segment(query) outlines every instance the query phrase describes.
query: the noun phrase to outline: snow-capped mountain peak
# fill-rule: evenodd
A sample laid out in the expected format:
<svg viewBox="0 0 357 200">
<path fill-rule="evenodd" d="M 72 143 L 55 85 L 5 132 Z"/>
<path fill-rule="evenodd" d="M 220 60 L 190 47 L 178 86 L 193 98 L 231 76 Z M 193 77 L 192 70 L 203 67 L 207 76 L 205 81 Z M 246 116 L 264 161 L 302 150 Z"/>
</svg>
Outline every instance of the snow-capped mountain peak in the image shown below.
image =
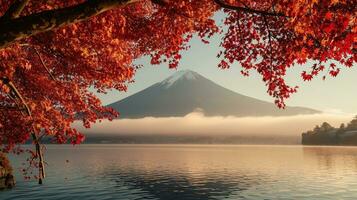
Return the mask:
<svg viewBox="0 0 357 200">
<path fill-rule="evenodd" d="M 189 70 L 180 70 L 182 71 L 178 71 L 174 74 L 163 81 L 160 83 L 166 88 L 168 88 L 175 84 L 177 81 L 182 80 L 193 80 L 198 79 L 200 75 L 197 73 L 193 71 Z"/>
</svg>

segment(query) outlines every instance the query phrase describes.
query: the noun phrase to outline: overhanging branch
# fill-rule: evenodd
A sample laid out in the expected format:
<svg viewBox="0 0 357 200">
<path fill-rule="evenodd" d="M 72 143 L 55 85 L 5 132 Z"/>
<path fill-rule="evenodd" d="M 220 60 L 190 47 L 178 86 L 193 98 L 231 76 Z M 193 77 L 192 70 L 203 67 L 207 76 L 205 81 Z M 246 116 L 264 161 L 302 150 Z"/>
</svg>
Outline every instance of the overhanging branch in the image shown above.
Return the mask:
<svg viewBox="0 0 357 200">
<path fill-rule="evenodd" d="M 30 0 L 13 0 L 12 4 L 10 6 L 3 16 L 0 19 L 0 20 L 13 19 L 18 17 L 21 13 Z"/>
<path fill-rule="evenodd" d="M 31 14 L 27 16 L 11 19 L 5 20 L 0 22 L 0 49 L 5 47 L 14 42 L 18 40 L 26 38 L 33 35 L 51 30 L 60 27 L 85 20 L 89 18 L 97 15 L 114 8 L 121 7 L 140 1 L 141 0 L 88 0 L 83 3 L 74 6 L 52 10 Z"/>
<path fill-rule="evenodd" d="M 246 7 L 237 6 L 224 3 L 222 0 L 214 0 L 216 4 L 217 4 L 221 7 L 226 9 L 240 11 L 248 13 L 257 14 L 265 16 L 271 16 L 288 17 L 283 13 L 270 12 L 268 11 L 257 10 L 244 6 Z"/>
<path fill-rule="evenodd" d="M 141 0 L 88 0 L 80 4 L 69 7 L 45 11 L 38 13 L 31 14 L 27 16 L 18 17 L 28 2 L 30 0 L 15 0 L 5 15 L 0 20 L 0 49 L 5 47 L 14 42 L 31 36 L 40 33 L 48 31 L 74 23 L 82 21 L 111 9 L 126 6 Z M 223 8 L 261 15 L 268 16 L 274 16 L 287 17 L 282 13 L 257 10 L 245 6 L 243 7 L 230 5 L 221 0 L 214 0 L 217 4 Z M 152 0 L 152 2 L 158 5 L 165 5 L 167 0 Z"/>
</svg>

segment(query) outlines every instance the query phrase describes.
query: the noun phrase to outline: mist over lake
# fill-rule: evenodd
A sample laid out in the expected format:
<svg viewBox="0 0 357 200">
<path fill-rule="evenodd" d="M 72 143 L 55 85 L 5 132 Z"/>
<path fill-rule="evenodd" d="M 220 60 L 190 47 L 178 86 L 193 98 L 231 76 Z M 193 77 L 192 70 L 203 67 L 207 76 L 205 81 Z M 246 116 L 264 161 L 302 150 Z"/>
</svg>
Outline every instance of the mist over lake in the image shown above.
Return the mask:
<svg viewBox="0 0 357 200">
<path fill-rule="evenodd" d="M 320 114 L 273 117 L 272 116 L 258 117 L 210 116 L 205 116 L 203 111 L 197 111 L 182 117 L 149 117 L 138 119 L 118 119 L 111 121 L 105 121 L 93 125 L 89 130 L 82 127 L 80 122 L 76 122 L 75 126 L 85 133 L 87 137 L 86 143 L 161 143 L 192 143 L 241 144 L 301 144 L 301 134 L 317 125 L 327 121 L 337 127 L 342 123 L 346 123 L 352 118 L 353 114 Z"/>
</svg>

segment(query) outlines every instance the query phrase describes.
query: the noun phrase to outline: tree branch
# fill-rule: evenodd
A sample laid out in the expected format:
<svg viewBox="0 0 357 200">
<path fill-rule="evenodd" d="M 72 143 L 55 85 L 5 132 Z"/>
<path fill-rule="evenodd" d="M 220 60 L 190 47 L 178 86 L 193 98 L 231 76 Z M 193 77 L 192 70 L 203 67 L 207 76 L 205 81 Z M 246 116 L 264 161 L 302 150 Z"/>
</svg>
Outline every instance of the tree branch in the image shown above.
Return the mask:
<svg viewBox="0 0 357 200">
<path fill-rule="evenodd" d="M 39 158 L 39 184 L 42 184 L 42 181 L 45 177 L 44 161 L 41 147 L 40 140 L 38 138 L 38 132 L 37 132 L 35 127 L 33 124 L 32 129 L 33 127 L 33 132 L 31 134 L 33 140 L 35 144 L 36 152 L 37 156 L 35 156 Z"/>
<path fill-rule="evenodd" d="M 15 0 L 5 15 L 0 19 L 0 49 L 6 47 L 14 42 L 31 36 L 40 33 L 48 31 L 71 24 L 76 23 L 97 15 L 114 8 L 123 7 L 134 3 L 141 0 L 88 0 L 80 4 L 68 7 L 45 11 L 28 15 L 29 16 L 18 17 L 23 9 L 25 7 L 29 0 Z M 261 15 L 268 16 L 275 16 L 288 17 L 281 13 L 257 10 L 247 7 L 243 7 L 226 4 L 223 0 L 214 0 L 217 4 L 223 8 Z M 166 0 L 152 0 L 153 4 L 166 5 Z M 5 16 L 11 16 L 13 17 L 8 18 Z"/>
<path fill-rule="evenodd" d="M 265 16 L 272 16 L 287 17 L 284 13 L 280 13 L 265 11 L 257 10 L 247 7 L 243 7 L 232 5 L 227 4 L 225 3 L 221 0 L 214 0 L 216 4 L 218 4 L 220 7 L 232 10 L 240 11 L 249 13 L 262 15 Z"/>
<path fill-rule="evenodd" d="M 139 1 L 141 0 L 88 0 L 83 3 L 74 6 L 35 13 L 30 15 L 13 19 L 3 20 L 5 21 L 0 22 L 0 49 L 5 47 L 14 42 L 18 40 L 26 38 L 33 35 L 51 30 L 68 25 L 74 23 L 82 21 L 111 9 L 125 6 Z"/>
<path fill-rule="evenodd" d="M 151 0 L 151 2 L 155 4 L 160 6 L 164 6 L 168 4 L 167 3 L 166 0 Z"/>
<path fill-rule="evenodd" d="M 12 19 L 19 17 L 19 16 L 23 10 L 30 0 L 13 0 L 12 4 L 10 6 L 3 16 L 0 18 L 1 20 Z"/>
<path fill-rule="evenodd" d="M 26 114 L 31 117 L 31 111 L 29 107 L 24 99 L 20 93 L 17 89 L 15 85 L 12 83 L 13 82 L 9 80 L 7 84 L 8 88 L 9 87 L 16 97 L 17 98 L 20 100 L 23 105 L 24 105 Z"/>
<path fill-rule="evenodd" d="M 51 78 L 55 81 L 56 81 L 55 77 L 53 75 L 47 67 L 43 59 L 40 54 L 36 48 L 35 46 L 34 48 L 35 52 L 39 58 L 42 65 L 45 69 Z"/>
</svg>

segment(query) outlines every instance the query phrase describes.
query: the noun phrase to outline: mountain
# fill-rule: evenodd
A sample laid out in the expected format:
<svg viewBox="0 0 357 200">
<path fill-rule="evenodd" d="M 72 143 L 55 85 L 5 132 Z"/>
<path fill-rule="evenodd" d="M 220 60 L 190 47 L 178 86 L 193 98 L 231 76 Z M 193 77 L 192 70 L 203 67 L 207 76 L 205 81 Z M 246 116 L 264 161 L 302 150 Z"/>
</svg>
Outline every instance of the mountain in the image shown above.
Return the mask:
<svg viewBox="0 0 357 200">
<path fill-rule="evenodd" d="M 227 89 L 219 85 L 195 72 L 188 70 L 183 71 L 179 71 L 161 82 L 155 84 L 135 94 L 117 102 L 110 104 L 109 106 L 120 112 L 120 118 L 140 118 L 149 116 L 158 117 L 184 116 L 198 109 L 203 111 L 206 116 L 287 116 L 291 115 L 319 113 L 319 111 L 302 107 L 289 107 L 284 110 L 280 110 L 272 103 L 245 96 Z"/>
</svg>

